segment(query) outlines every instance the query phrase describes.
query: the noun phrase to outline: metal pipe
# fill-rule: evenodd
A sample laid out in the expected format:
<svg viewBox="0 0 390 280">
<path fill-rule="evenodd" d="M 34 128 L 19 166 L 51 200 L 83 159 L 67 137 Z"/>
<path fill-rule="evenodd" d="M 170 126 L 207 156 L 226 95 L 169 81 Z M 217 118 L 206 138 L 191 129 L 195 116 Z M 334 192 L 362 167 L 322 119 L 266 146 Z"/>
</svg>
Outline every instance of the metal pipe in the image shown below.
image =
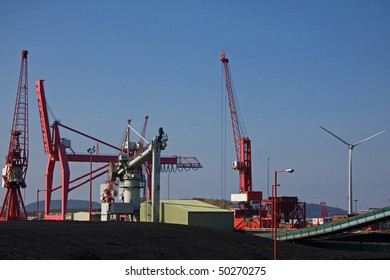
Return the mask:
<svg viewBox="0 0 390 280">
<path fill-rule="evenodd" d="M 151 146 L 153 147 L 152 150 L 152 190 L 151 194 L 152 204 L 152 222 L 159 222 L 159 210 L 160 204 L 159 206 L 160 196 L 160 165 L 161 167 L 160 158 L 160 149 L 159 144 L 156 139 L 154 141 L 153 139 Z"/>
<path fill-rule="evenodd" d="M 138 165 L 145 161 L 146 157 L 149 156 L 152 151 L 152 145 L 149 145 L 147 149 L 145 150 L 138 156 L 132 160 L 130 162 L 128 166 L 131 167 Z"/>
</svg>

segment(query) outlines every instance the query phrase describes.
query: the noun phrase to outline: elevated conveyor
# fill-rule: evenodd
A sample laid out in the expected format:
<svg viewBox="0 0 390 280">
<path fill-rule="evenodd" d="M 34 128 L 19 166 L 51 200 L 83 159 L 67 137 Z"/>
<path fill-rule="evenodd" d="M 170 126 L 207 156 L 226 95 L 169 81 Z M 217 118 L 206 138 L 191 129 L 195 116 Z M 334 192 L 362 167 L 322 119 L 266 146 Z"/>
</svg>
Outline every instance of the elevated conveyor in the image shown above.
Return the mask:
<svg viewBox="0 0 390 280">
<path fill-rule="evenodd" d="M 365 227 L 371 225 L 375 223 L 382 222 L 390 219 L 390 206 L 376 210 L 340 221 L 324 225 L 291 231 L 285 232 L 281 232 L 277 234 L 277 239 L 281 241 L 289 241 L 303 239 L 316 238 L 328 235 L 332 235 L 338 233 L 348 231 Z M 273 238 L 272 234 L 266 234 L 262 237 Z"/>
</svg>

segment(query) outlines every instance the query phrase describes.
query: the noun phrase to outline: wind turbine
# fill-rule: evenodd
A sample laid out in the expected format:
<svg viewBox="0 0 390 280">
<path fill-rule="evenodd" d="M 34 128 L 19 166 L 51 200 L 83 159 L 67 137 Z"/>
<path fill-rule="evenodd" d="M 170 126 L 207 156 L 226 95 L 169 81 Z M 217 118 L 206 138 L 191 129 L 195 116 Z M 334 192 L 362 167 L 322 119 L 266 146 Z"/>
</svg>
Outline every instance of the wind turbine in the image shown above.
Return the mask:
<svg viewBox="0 0 390 280">
<path fill-rule="evenodd" d="M 352 214 L 352 204 L 353 200 L 352 193 L 352 152 L 354 147 L 375 137 L 384 132 L 386 131 L 384 130 L 382 131 L 373 135 L 354 144 L 351 144 L 342 139 L 330 131 L 321 126 L 319 127 L 324 130 L 342 142 L 348 146 L 349 152 L 349 164 L 348 189 L 348 214 Z"/>
</svg>

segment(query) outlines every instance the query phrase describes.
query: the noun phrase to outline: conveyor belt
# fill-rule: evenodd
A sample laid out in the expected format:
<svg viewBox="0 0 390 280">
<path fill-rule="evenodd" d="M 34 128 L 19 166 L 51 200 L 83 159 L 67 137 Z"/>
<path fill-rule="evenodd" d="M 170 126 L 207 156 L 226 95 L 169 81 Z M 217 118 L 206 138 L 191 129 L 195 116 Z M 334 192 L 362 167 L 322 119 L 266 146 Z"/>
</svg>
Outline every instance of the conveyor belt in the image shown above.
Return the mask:
<svg viewBox="0 0 390 280">
<path fill-rule="evenodd" d="M 285 232 L 281 232 L 277 234 L 277 239 L 283 241 L 289 241 L 301 239 L 313 238 L 317 238 L 321 236 L 330 235 L 355 229 L 364 227 L 381 221 L 390 220 L 390 207 L 386 207 L 356 216 L 340 221 L 324 225 Z M 272 234 L 266 234 L 262 237 L 273 238 Z"/>
</svg>

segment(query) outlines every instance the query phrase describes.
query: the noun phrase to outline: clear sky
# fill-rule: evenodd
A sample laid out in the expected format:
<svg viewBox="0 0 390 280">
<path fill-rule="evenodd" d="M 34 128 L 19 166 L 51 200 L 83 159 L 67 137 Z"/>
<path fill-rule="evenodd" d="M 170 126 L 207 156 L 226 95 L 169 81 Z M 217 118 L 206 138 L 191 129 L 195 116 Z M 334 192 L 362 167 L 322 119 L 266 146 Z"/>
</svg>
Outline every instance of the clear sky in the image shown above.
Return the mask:
<svg viewBox="0 0 390 280">
<path fill-rule="evenodd" d="M 48 103 L 54 114 L 62 123 L 116 145 L 120 143 L 128 118 L 137 130 L 141 131 L 145 114 L 150 116 L 147 137 L 152 139 L 161 125 L 169 137 L 168 146 L 163 155 L 196 156 L 204 166 L 202 170 L 171 174 L 169 178 L 170 198 L 188 198 L 197 197 L 222 198 L 221 156 L 222 114 L 227 104 L 222 105 L 224 90 L 220 52 L 224 49 L 229 59 L 235 91 L 248 135 L 252 141 L 253 173 L 254 189 L 267 194 L 267 155 L 270 159 L 270 172 L 276 169 L 295 168 L 294 174 L 280 174 L 278 194 L 298 197 L 302 201 L 315 204 L 325 200 L 327 205 L 347 208 L 347 186 L 348 150 L 345 145 L 318 127 L 322 125 L 347 141 L 354 143 L 385 129 L 385 133 L 354 149 L 354 199 L 358 199 L 358 208 L 382 207 L 390 204 L 390 135 L 390 1 L 382 1 L 122 1 L 5 1 L 0 2 L 0 153 L 7 154 L 22 49 L 29 50 L 30 159 L 25 196 L 26 203 L 34 202 L 37 188 L 42 189 L 46 159 L 44 154 L 35 93 L 35 80 L 44 78 Z M 238 173 L 229 167 L 235 156 L 230 121 L 228 117 L 226 144 L 226 198 L 238 191 Z M 71 138 L 74 151 L 84 152 L 95 143 L 61 129 L 63 137 Z M 70 193 L 70 199 L 88 199 L 88 186 Z M 72 175 L 88 172 L 89 164 L 71 165 Z M 162 177 L 162 199 L 167 197 L 168 177 L 165 173 Z M 103 178 L 95 185 L 94 200 L 99 200 L 98 186 Z M 113 152 L 101 146 L 101 152 Z M 5 192 L 0 191 L 2 201 Z"/>
</svg>

